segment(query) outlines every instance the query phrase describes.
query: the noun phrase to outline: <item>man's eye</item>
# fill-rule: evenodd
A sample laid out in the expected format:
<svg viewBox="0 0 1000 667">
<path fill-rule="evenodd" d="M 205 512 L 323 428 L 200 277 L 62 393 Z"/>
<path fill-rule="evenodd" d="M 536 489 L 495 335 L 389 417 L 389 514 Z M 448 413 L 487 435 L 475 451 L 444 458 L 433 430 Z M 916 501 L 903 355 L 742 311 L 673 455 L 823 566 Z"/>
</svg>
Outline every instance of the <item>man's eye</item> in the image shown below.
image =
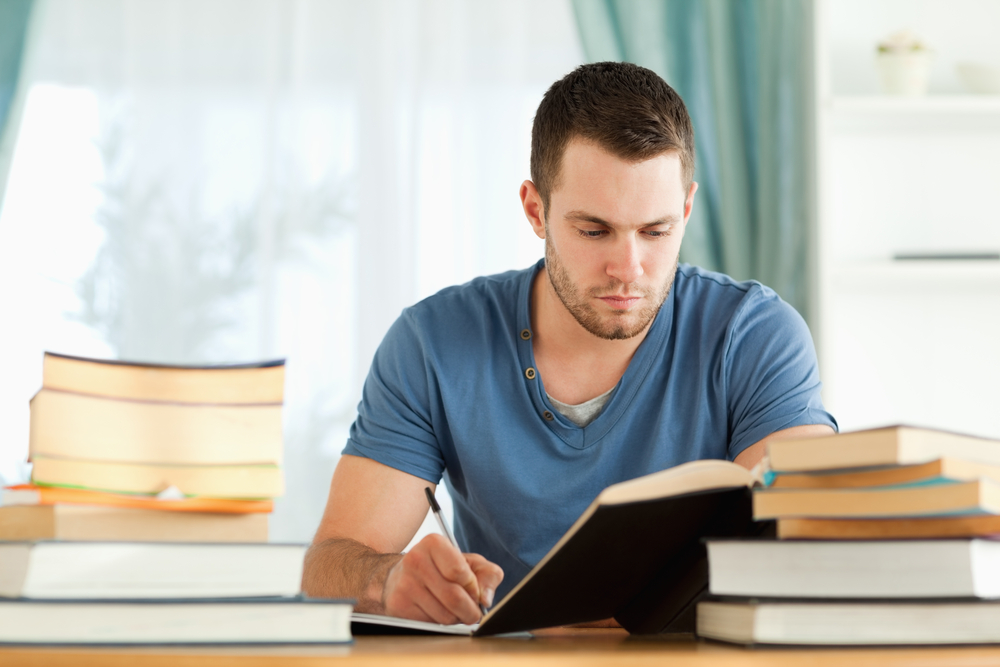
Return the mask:
<svg viewBox="0 0 1000 667">
<path fill-rule="evenodd" d="M 583 230 L 579 230 L 580 235 L 586 238 L 598 238 L 605 234 L 605 230 Z"/>
<path fill-rule="evenodd" d="M 670 235 L 670 230 L 648 230 L 644 233 L 653 238 L 665 237 Z"/>
</svg>

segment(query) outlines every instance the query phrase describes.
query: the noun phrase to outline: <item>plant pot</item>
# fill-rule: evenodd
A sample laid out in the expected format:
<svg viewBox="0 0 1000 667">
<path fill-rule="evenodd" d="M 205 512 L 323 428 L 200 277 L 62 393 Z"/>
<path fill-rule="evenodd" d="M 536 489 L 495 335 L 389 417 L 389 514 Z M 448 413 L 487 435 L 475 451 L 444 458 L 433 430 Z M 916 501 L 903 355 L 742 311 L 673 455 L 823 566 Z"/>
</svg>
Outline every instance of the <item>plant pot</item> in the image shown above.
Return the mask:
<svg viewBox="0 0 1000 667">
<path fill-rule="evenodd" d="M 894 52 L 890 51 L 877 53 L 877 64 L 884 93 L 888 95 L 913 96 L 921 96 L 926 94 L 928 90 L 931 55 L 929 51 L 908 51 Z"/>
</svg>

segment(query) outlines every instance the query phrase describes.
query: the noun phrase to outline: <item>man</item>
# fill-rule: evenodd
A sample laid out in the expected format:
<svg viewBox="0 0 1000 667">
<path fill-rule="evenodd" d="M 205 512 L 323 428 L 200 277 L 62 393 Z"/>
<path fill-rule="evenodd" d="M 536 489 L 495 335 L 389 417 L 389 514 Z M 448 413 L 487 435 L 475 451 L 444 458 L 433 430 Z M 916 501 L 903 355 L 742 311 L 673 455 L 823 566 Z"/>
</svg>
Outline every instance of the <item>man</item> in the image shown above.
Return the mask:
<svg viewBox="0 0 1000 667">
<path fill-rule="evenodd" d="M 830 433 L 836 422 L 821 406 L 815 357 L 807 327 L 795 311 L 762 285 L 676 264 L 695 196 L 693 131 L 681 98 L 653 72 L 627 63 L 600 63 L 581 67 L 550 87 L 538 109 L 532 132 L 531 179 L 520 186 L 523 209 L 535 233 L 545 240 L 545 259 L 532 268 L 483 278 L 441 292 L 406 310 L 386 336 L 375 357 L 348 444 L 334 474 L 327 508 L 306 560 L 303 584 L 308 595 L 356 597 L 359 610 L 448 623 L 478 621 L 479 607 L 508 592 L 555 543 L 604 486 L 698 458 L 729 458 L 749 468 L 762 458 L 768 439 Z M 400 554 L 427 515 L 424 487 L 434 487 L 444 475 L 455 502 L 455 535 L 465 555 L 438 535 L 430 535 L 405 554 Z"/>
</svg>

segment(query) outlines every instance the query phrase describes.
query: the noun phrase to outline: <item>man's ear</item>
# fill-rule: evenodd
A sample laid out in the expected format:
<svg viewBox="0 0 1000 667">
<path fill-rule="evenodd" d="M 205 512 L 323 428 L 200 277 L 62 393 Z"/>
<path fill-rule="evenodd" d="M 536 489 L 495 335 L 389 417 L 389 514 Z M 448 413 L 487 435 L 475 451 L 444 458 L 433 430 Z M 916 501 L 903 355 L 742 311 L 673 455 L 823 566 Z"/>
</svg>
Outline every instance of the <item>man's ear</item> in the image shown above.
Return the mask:
<svg viewBox="0 0 1000 667">
<path fill-rule="evenodd" d="M 541 197 L 533 182 L 529 180 L 525 180 L 520 187 L 520 197 L 525 215 L 531 225 L 534 232 L 540 239 L 545 239 L 545 230 L 544 207 Z"/>
<path fill-rule="evenodd" d="M 696 192 L 698 188 L 698 183 L 693 181 L 692 180 L 685 203 L 684 218 L 684 224 L 686 225 L 692 211 L 694 198 Z"/>
</svg>

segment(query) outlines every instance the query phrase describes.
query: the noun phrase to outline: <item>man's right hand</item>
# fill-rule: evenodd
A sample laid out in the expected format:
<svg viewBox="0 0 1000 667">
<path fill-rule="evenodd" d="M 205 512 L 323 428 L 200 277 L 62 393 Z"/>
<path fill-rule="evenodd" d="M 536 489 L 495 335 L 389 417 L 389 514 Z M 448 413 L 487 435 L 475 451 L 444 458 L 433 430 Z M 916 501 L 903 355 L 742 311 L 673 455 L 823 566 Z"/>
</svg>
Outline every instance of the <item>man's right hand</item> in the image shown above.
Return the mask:
<svg viewBox="0 0 1000 667">
<path fill-rule="evenodd" d="M 355 598 L 355 611 L 450 624 L 458 622 L 474 623 L 480 619 L 479 603 L 489 608 L 496 589 L 504 576 L 500 567 L 475 554 L 462 554 L 444 536 L 433 534 L 423 539 L 409 553 L 401 554 L 428 514 L 427 481 L 365 458 L 343 455 L 336 468 L 325 513 L 304 562 L 302 588 L 308 596 L 330 598 Z"/>
<path fill-rule="evenodd" d="M 463 554 L 442 535 L 432 534 L 422 539 L 389 570 L 383 590 L 383 606 L 388 615 L 445 624 L 465 623 L 470 624 L 478 622 L 481 616 L 479 605 L 492 606 L 494 592 L 504 577 L 501 568 L 477 554 Z"/>
</svg>

